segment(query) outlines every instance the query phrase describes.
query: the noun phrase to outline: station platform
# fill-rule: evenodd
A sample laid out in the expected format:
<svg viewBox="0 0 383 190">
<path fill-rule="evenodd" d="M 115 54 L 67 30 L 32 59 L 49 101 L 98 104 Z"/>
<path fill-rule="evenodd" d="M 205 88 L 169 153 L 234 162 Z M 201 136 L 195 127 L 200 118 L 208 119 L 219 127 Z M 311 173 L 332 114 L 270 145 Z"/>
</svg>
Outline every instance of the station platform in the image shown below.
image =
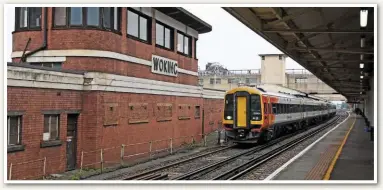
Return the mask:
<svg viewBox="0 0 383 190">
<path fill-rule="evenodd" d="M 365 123 L 363 117 L 362 117 L 351 112 L 349 117 L 325 136 L 310 147 L 300 155 L 298 155 L 275 172 L 269 176 L 269 180 L 374 180 L 374 143 L 370 138 L 370 133 L 365 131 Z"/>
</svg>

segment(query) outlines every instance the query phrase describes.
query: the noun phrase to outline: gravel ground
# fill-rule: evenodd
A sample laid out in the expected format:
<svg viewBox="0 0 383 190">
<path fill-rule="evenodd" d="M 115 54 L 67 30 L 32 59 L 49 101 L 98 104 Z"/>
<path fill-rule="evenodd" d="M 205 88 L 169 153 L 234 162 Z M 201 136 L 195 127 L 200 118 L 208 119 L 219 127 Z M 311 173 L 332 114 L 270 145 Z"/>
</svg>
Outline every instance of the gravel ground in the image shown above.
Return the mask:
<svg viewBox="0 0 383 190">
<path fill-rule="evenodd" d="M 334 127 L 330 127 L 317 134 L 313 137 L 305 141 L 291 149 L 290 150 L 283 153 L 257 168 L 251 171 L 245 175 L 238 179 L 239 180 L 263 180 L 277 169 L 287 162 L 296 155 L 308 146 L 318 139 L 323 135 L 337 125 L 332 126 Z M 336 124 L 338 124 L 343 121 L 346 117 L 344 117 Z"/>
</svg>

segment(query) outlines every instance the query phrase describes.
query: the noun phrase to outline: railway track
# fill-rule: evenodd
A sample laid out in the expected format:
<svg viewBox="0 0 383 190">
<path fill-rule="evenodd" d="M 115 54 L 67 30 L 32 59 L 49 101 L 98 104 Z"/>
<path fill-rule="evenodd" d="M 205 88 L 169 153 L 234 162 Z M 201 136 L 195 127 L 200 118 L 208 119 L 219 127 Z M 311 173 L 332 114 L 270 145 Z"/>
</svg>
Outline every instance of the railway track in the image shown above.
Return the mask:
<svg viewBox="0 0 383 190">
<path fill-rule="evenodd" d="M 169 164 L 156 168 L 148 170 L 147 171 L 132 175 L 127 176 L 127 175 L 120 176 L 117 178 L 121 178 L 124 180 L 151 180 L 156 177 L 155 176 L 161 175 L 165 175 L 167 176 L 162 178 L 168 178 L 168 174 L 160 173 L 161 174 L 156 173 L 156 172 L 164 170 L 168 168 L 172 167 L 189 162 L 206 156 L 224 151 L 232 148 L 236 146 L 237 145 L 232 145 L 227 147 L 226 147 L 200 154 L 193 156 L 189 158 L 174 162 L 174 163 Z"/>
<path fill-rule="evenodd" d="M 261 156 L 255 157 L 246 162 L 223 173 L 213 178 L 212 180 L 233 180 L 237 179 L 263 164 L 276 157 L 282 153 L 288 150 L 289 150 L 297 145 L 310 138 L 311 138 L 317 134 L 341 120 L 341 119 L 340 115 L 335 120 L 318 129 L 311 132 L 306 135 L 299 138 L 293 140 L 281 146 L 266 153 Z"/>
<path fill-rule="evenodd" d="M 141 173 L 128 176 L 127 175 L 119 176 L 124 180 L 173 180 L 187 180 L 200 179 L 200 177 L 232 161 L 241 157 L 246 157 L 251 156 L 255 153 L 268 148 L 272 146 L 276 146 L 283 141 L 299 134 L 306 132 L 301 130 L 294 133 L 283 136 L 270 142 L 266 144 L 254 147 L 247 150 L 226 158 L 221 158 L 217 161 L 213 163 L 207 164 L 195 170 L 181 174 L 179 174 L 172 178 L 169 171 L 165 171 L 175 167 L 192 162 L 200 158 L 206 157 L 210 155 L 216 154 L 223 151 L 234 149 L 235 145 L 212 151 L 198 155 L 163 166 L 157 168 L 151 169 Z M 323 124 L 318 125 L 310 128 L 308 130 L 315 128 L 322 125 L 327 125 L 327 127 L 319 127 L 323 130 L 332 124 L 331 122 L 335 122 L 340 117 L 329 120 L 329 123 Z M 233 170 L 231 173 L 237 174 L 241 170 L 242 166 L 241 168 L 237 168 L 237 172 Z M 228 180 L 230 174 L 223 175 L 225 173 L 221 173 L 223 178 L 227 178 Z M 294 142 L 298 143 L 304 141 L 294 140 Z M 318 134 L 320 130 L 315 130 Z M 195 167 L 191 166 L 188 170 Z M 314 135 L 312 131 L 309 133 Z M 288 144 L 292 146 L 292 144 Z M 249 164 L 251 163 L 245 162 Z"/>
<path fill-rule="evenodd" d="M 229 180 L 236 179 L 255 168 L 261 165 L 271 159 L 277 156 L 287 150 L 310 138 L 341 120 L 341 116 L 336 116 L 338 117 L 332 119 L 328 122 L 324 124 L 318 125 L 321 127 L 315 127 L 315 130 L 311 131 L 307 134 L 303 135 L 302 136 L 291 141 L 278 146 L 278 142 L 279 143 L 297 134 L 292 134 L 275 140 L 262 146 L 258 146 L 254 148 L 221 161 L 208 165 L 184 174 L 170 180 L 196 180 L 200 179 L 221 180 Z M 245 163 L 232 167 L 224 171 L 218 170 L 231 164 L 231 162 L 238 161 L 245 161 Z M 277 148 L 271 150 L 254 157 L 248 158 L 251 155 L 274 146 L 277 145 Z M 217 175 L 206 175 L 210 173 L 220 173 Z"/>
</svg>

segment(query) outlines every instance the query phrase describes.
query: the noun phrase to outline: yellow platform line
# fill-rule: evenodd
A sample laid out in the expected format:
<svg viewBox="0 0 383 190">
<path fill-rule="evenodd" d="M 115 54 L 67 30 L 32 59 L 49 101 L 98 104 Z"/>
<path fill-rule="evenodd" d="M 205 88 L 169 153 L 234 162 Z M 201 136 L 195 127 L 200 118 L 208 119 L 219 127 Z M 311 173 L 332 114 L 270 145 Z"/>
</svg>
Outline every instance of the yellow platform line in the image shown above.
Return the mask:
<svg viewBox="0 0 383 190">
<path fill-rule="evenodd" d="M 337 161 L 342 150 L 344 145 L 345 145 L 346 142 L 350 133 L 353 128 L 356 121 L 356 117 L 355 116 L 354 120 L 353 124 L 352 124 L 344 138 L 335 155 L 330 165 L 327 170 L 323 179 L 324 180 L 329 180 L 331 176 L 331 174 Z"/>
</svg>

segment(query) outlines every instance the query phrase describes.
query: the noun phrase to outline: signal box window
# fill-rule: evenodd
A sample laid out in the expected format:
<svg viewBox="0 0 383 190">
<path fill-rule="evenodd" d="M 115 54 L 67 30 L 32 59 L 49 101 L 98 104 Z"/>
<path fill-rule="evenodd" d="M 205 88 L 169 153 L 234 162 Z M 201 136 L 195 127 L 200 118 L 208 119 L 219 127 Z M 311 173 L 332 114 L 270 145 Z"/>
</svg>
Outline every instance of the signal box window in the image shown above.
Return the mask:
<svg viewBox="0 0 383 190">
<path fill-rule="evenodd" d="M 191 54 L 191 48 L 192 50 L 191 44 L 192 46 L 191 42 L 191 38 L 181 33 L 178 33 L 177 36 L 178 36 L 177 41 L 177 51 L 185 55 L 190 56 Z"/>
<path fill-rule="evenodd" d="M 157 22 L 156 25 L 156 45 L 163 48 L 170 50 L 173 50 L 173 41 L 174 43 L 173 36 L 173 29 L 170 29 L 172 28 L 166 26 L 163 24 Z"/>
<path fill-rule="evenodd" d="M 15 24 L 15 29 L 18 30 L 26 30 L 37 29 L 41 29 L 41 27 L 42 7 L 17 7 L 15 10 L 15 17 L 16 15 Z"/>
<path fill-rule="evenodd" d="M 150 38 L 150 30 L 151 26 L 150 21 L 146 16 L 132 9 L 128 9 L 127 18 L 127 30 L 128 36 L 145 42 L 149 42 Z"/>
</svg>

